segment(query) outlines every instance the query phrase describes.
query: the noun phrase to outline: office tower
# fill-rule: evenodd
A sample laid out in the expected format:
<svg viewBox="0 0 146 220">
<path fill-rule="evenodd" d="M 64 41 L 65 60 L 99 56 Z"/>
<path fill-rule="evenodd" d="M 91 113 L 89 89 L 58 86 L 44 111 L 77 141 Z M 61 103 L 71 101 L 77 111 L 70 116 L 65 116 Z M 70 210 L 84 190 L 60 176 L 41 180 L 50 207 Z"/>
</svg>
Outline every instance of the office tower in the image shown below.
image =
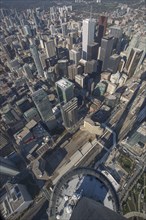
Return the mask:
<svg viewBox="0 0 146 220">
<path fill-rule="evenodd" d="M 23 113 L 32 107 L 32 101 L 31 103 L 30 98 L 29 100 L 27 96 L 23 96 L 22 98 L 17 101 L 16 100 L 16 105 L 21 112 Z"/>
<path fill-rule="evenodd" d="M 90 74 L 98 72 L 97 71 L 97 61 L 95 60 L 90 60 L 92 61 L 87 61 L 84 69 L 84 72 Z"/>
<path fill-rule="evenodd" d="M 89 45 L 88 44 L 87 53 L 87 60 L 90 60 L 88 61 L 95 59 L 93 60 L 97 60 L 98 52 L 99 44 L 97 43 L 93 43 Z"/>
<path fill-rule="evenodd" d="M 107 22 L 108 18 L 105 16 L 101 15 L 99 18 L 99 25 L 103 25 L 104 27 L 104 34 L 105 36 L 107 26 Z"/>
<path fill-rule="evenodd" d="M 68 75 L 69 79 L 74 80 L 76 75 L 79 74 L 83 74 L 83 67 L 79 65 L 77 67 L 74 63 L 73 65 L 68 66 Z"/>
<path fill-rule="evenodd" d="M 122 36 L 123 31 L 122 30 L 119 26 L 113 26 L 109 27 L 109 36 L 112 37 L 117 38 L 121 38 Z"/>
<path fill-rule="evenodd" d="M 36 120 L 34 121 L 39 122 L 41 119 L 39 114 L 36 108 L 33 107 L 31 108 L 25 112 L 24 113 L 24 117 L 28 123 L 29 122 L 32 120 Z"/>
<path fill-rule="evenodd" d="M 94 96 L 100 97 L 98 96 L 103 96 L 106 91 L 107 87 L 107 84 L 103 81 L 101 82 L 99 82 L 96 86 L 94 90 Z"/>
<path fill-rule="evenodd" d="M 12 154 L 10 153 L 14 152 L 14 148 L 11 142 L 11 141 L 7 135 L 7 131 L 5 130 L 7 130 L 9 126 L 5 125 L 5 122 L 4 125 L 6 128 L 2 128 L 3 124 L 2 126 L 2 122 L 1 124 L 0 139 L 0 156 L 3 157 L 7 157 L 5 156 Z"/>
<path fill-rule="evenodd" d="M 62 60 L 58 60 L 58 67 L 59 75 L 63 77 L 66 76 L 67 78 L 68 74 L 68 60 L 66 59 L 64 60 L 63 58 Z"/>
<path fill-rule="evenodd" d="M 53 116 L 52 107 L 48 97 L 46 93 L 43 89 L 40 89 L 38 90 L 32 94 L 32 98 L 41 117 L 44 122 L 50 130 L 54 129 L 56 126 L 56 120 L 54 114 Z"/>
<path fill-rule="evenodd" d="M 102 71 L 106 70 L 107 68 L 108 61 L 110 56 L 111 56 L 113 47 L 113 39 L 112 37 L 108 38 L 110 37 L 104 37 L 101 42 L 101 48 L 99 58 L 103 63 L 102 64 Z"/>
<path fill-rule="evenodd" d="M 24 33 L 26 36 L 32 36 L 32 32 L 30 26 L 28 25 L 26 25 L 23 27 Z"/>
<path fill-rule="evenodd" d="M 67 23 L 62 23 L 61 25 L 63 38 L 64 37 L 67 35 Z"/>
<path fill-rule="evenodd" d="M 68 68 L 68 77 L 70 80 L 74 80 L 75 79 L 76 71 L 76 65 L 69 65 Z"/>
<path fill-rule="evenodd" d="M 121 76 L 120 72 L 116 72 L 115 74 L 111 74 L 110 79 L 110 80 L 113 84 L 117 84 L 118 85 L 119 84 L 119 80 Z"/>
<path fill-rule="evenodd" d="M 23 67 L 24 73 L 24 74 L 28 80 L 33 80 L 33 78 L 34 78 L 31 70 L 29 65 L 25 63 Z"/>
<path fill-rule="evenodd" d="M 9 67 L 11 71 L 17 71 L 21 66 L 17 58 L 15 58 L 15 59 L 10 61 L 9 63 Z"/>
<path fill-rule="evenodd" d="M 76 97 L 75 97 L 72 99 L 64 105 L 61 107 L 61 111 L 64 125 L 66 129 L 71 129 L 75 126 L 78 121 L 78 101 Z"/>
<path fill-rule="evenodd" d="M 56 48 L 54 42 L 54 40 L 50 40 L 47 42 L 45 42 L 45 46 L 47 57 L 47 58 L 51 58 L 55 56 L 56 56 Z"/>
<path fill-rule="evenodd" d="M 17 123 L 15 122 L 20 120 L 20 119 L 19 115 L 17 113 L 11 105 L 8 104 L 6 105 L 2 108 L 0 112 L 2 116 L 2 118 L 5 122 L 5 123 L 9 125 L 10 124 Z"/>
<path fill-rule="evenodd" d="M 0 45 L 3 51 L 6 55 L 7 60 L 9 61 L 15 58 L 15 51 L 10 47 L 11 46 L 5 43 L 0 42 Z"/>
<path fill-rule="evenodd" d="M 39 55 L 36 45 L 32 45 L 30 48 L 31 53 L 34 60 L 35 65 L 39 76 L 43 76 L 44 73 L 41 63 L 39 56 Z"/>
<path fill-rule="evenodd" d="M 120 72 L 123 72 L 123 70 L 125 66 L 126 61 L 122 58 L 120 61 L 118 68 L 119 73 Z"/>
<path fill-rule="evenodd" d="M 134 74 L 135 74 L 138 64 L 139 66 L 139 61 L 140 61 L 143 54 L 143 51 L 139 49 L 135 48 L 132 48 L 130 54 L 126 63 L 126 66 L 125 67 L 127 71 L 128 77 L 129 78 Z"/>
<path fill-rule="evenodd" d="M 114 94 L 116 90 L 117 86 L 115 83 L 109 82 L 108 83 L 107 92 L 110 94 Z"/>
<path fill-rule="evenodd" d="M 80 51 L 75 51 L 77 50 L 73 49 L 69 51 L 69 54 L 70 60 L 73 64 L 78 65 L 80 58 L 81 60 L 81 55 Z"/>
<path fill-rule="evenodd" d="M 43 70 L 46 68 L 47 68 L 47 62 L 46 64 L 47 56 L 45 52 L 43 53 L 39 53 L 39 56 L 40 60 Z"/>
<path fill-rule="evenodd" d="M 69 33 L 67 38 L 66 36 L 66 40 L 68 49 L 72 49 L 73 45 L 73 39 L 70 35 Z"/>
<path fill-rule="evenodd" d="M 53 24 L 51 24 L 50 27 L 51 35 L 54 35 L 55 33 L 55 28 Z"/>
<path fill-rule="evenodd" d="M 69 36 L 72 38 L 73 44 L 78 43 L 78 39 L 79 33 L 77 31 L 73 31 L 69 33 Z"/>
<path fill-rule="evenodd" d="M 9 182 L 4 186 L 4 194 L 1 195 L 0 200 L 1 200 L 0 207 L 2 216 L 4 219 L 8 219 L 12 218 L 17 215 L 20 216 L 20 214 L 24 212 L 30 205 L 33 201 L 25 186 L 21 184 L 13 184 Z"/>
<path fill-rule="evenodd" d="M 38 16 L 37 16 L 35 12 L 33 15 L 33 18 L 36 29 L 39 27 L 40 23 Z"/>
<path fill-rule="evenodd" d="M 113 26 L 109 28 L 109 37 L 113 37 L 114 39 L 114 43 L 113 48 L 116 49 L 116 52 L 119 53 L 121 52 L 123 45 L 122 46 L 123 42 L 124 38 L 123 40 L 122 37 L 123 32 L 121 28 L 117 26 Z"/>
<path fill-rule="evenodd" d="M 95 20 L 94 20 L 90 18 L 91 19 L 87 19 L 83 20 L 83 29 L 82 36 L 83 34 L 82 39 L 83 37 L 82 42 L 83 58 L 83 59 L 87 60 L 88 45 L 92 44 L 93 42 L 94 44 L 94 40 L 95 24 Z"/>
<path fill-rule="evenodd" d="M 146 52 L 146 48 L 145 44 L 146 40 L 146 36 L 142 35 L 143 34 L 139 35 L 141 34 L 138 34 L 134 35 L 131 41 L 130 43 L 129 41 L 129 45 L 127 49 L 128 54 L 128 58 L 132 49 L 133 48 L 137 48 L 143 51 L 141 58 L 139 62 L 135 71 L 136 72 L 138 70 L 139 66 L 142 62 L 144 59 Z"/>
<path fill-rule="evenodd" d="M 120 62 L 121 58 L 119 55 L 115 54 L 114 54 L 111 56 L 110 57 L 108 61 L 107 70 L 112 73 L 113 73 L 113 74 L 117 72 Z"/>
<path fill-rule="evenodd" d="M 55 71 L 55 67 L 49 67 L 48 70 L 47 69 L 44 73 L 44 76 L 47 81 L 49 85 L 54 86 L 54 85 L 56 81 L 57 75 L 56 77 Z"/>
<path fill-rule="evenodd" d="M 146 138 L 145 134 L 146 128 L 146 122 L 143 122 L 137 130 L 132 133 L 132 134 L 127 141 L 128 145 L 132 146 L 133 147 L 137 144 L 138 144 L 142 147 L 144 147 L 144 146 L 146 143 Z"/>
<path fill-rule="evenodd" d="M 72 83 L 68 80 L 64 78 L 62 78 L 62 79 L 56 82 L 56 88 L 58 96 L 59 101 L 62 105 L 62 103 L 66 103 L 71 100 L 74 96 L 74 87 L 73 83 Z"/>
<path fill-rule="evenodd" d="M 6 158 L 0 157 L 0 173 L 3 174 L 11 176 L 14 176 L 18 174 L 19 172 L 17 168 L 16 167 L 13 162 Z"/>
<path fill-rule="evenodd" d="M 96 41 L 99 45 L 100 46 L 101 45 L 101 41 L 106 32 L 107 24 L 107 17 L 103 16 L 100 16 L 99 18 L 99 22 L 98 33 Z"/>
<path fill-rule="evenodd" d="M 78 65 L 76 69 L 77 69 L 76 75 L 77 74 L 83 74 L 84 73 L 84 69 L 83 66 L 79 65 Z"/>
<path fill-rule="evenodd" d="M 78 75 L 78 73 L 75 77 L 75 82 L 82 88 L 86 87 L 85 86 L 85 76 L 83 75 Z"/>
</svg>

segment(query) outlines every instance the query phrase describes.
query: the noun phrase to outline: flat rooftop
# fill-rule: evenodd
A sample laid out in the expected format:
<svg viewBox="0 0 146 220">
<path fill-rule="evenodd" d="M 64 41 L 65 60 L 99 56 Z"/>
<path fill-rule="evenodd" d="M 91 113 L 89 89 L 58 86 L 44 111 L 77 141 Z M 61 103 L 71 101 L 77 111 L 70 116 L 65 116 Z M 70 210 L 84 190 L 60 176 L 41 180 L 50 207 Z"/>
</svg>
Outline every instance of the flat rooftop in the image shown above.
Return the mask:
<svg viewBox="0 0 146 220">
<path fill-rule="evenodd" d="M 64 78 L 62 78 L 62 79 L 56 82 L 57 86 L 58 86 L 65 90 L 66 89 L 71 86 L 73 86 L 73 83 L 72 83 L 68 80 Z"/>
</svg>

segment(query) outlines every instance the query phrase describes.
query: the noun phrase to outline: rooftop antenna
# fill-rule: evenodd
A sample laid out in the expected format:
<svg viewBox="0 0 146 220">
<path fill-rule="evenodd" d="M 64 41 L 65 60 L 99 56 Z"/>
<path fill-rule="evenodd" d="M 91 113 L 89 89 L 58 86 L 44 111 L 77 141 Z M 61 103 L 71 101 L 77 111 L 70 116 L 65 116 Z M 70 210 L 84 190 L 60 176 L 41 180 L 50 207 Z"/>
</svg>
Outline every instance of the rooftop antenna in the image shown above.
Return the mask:
<svg viewBox="0 0 146 220">
<path fill-rule="evenodd" d="M 93 9 L 91 4 L 90 13 L 90 21 L 92 18 L 92 9 Z"/>
</svg>

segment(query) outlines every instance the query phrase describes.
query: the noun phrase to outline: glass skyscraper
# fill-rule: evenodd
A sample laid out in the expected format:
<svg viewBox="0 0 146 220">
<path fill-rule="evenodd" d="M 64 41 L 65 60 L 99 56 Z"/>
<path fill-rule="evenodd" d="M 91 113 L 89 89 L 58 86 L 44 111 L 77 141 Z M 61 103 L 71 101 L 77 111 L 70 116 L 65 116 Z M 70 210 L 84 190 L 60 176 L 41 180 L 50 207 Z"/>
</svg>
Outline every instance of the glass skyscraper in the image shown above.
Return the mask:
<svg viewBox="0 0 146 220">
<path fill-rule="evenodd" d="M 56 120 L 54 115 L 52 111 L 52 107 L 48 97 L 46 93 L 43 89 L 39 89 L 39 90 L 35 92 L 32 94 L 32 98 L 40 115 L 42 119 L 50 130 L 55 128 L 56 124 Z"/>
<path fill-rule="evenodd" d="M 36 66 L 37 71 L 39 76 L 43 76 L 44 74 L 44 73 L 41 62 L 39 56 L 38 51 L 36 45 L 32 45 L 30 48 L 30 50 L 32 54 L 32 56 L 34 60 L 34 62 Z"/>
</svg>

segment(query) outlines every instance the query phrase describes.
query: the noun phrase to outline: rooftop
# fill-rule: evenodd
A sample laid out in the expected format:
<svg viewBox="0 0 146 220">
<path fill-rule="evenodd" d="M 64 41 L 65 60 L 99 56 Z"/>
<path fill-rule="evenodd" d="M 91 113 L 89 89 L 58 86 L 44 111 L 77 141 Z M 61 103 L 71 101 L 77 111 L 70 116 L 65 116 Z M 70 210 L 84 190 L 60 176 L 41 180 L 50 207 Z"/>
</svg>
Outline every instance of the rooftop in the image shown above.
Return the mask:
<svg viewBox="0 0 146 220">
<path fill-rule="evenodd" d="M 22 184 L 17 184 L 13 185 L 9 183 L 8 182 L 5 186 L 6 190 L 7 193 L 3 196 L 0 199 L 0 206 L 1 214 L 5 217 L 7 218 L 8 217 L 15 212 L 19 211 L 18 210 L 22 205 L 25 201 L 26 197 L 28 200 L 26 201 L 31 201 L 31 198 L 27 192 L 25 186 L 21 185 Z"/>
<path fill-rule="evenodd" d="M 57 85 L 63 89 L 67 89 L 69 87 L 74 85 L 68 80 L 64 78 L 63 78 L 55 83 L 57 84 Z"/>
<path fill-rule="evenodd" d="M 30 129 L 29 130 L 33 128 L 33 127 L 37 125 L 37 122 L 36 121 L 32 119 L 31 121 L 26 124 L 26 128 Z"/>
</svg>

